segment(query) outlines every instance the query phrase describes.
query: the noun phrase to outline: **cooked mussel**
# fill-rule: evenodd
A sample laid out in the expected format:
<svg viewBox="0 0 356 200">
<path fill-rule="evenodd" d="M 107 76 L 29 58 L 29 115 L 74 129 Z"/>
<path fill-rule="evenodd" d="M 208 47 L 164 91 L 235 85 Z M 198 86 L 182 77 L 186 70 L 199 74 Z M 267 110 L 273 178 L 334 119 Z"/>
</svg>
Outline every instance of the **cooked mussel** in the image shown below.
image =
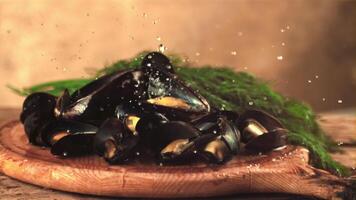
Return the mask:
<svg viewBox="0 0 356 200">
<path fill-rule="evenodd" d="M 39 146 L 45 145 L 42 140 L 41 135 L 42 129 L 44 125 L 53 120 L 54 120 L 54 116 L 52 115 L 48 115 L 48 113 L 44 113 L 40 111 L 33 111 L 32 113 L 25 118 L 24 125 L 24 129 L 27 136 L 29 140 L 29 142 L 35 145 L 41 145 Z"/>
<path fill-rule="evenodd" d="M 51 147 L 51 154 L 63 157 L 70 157 L 86 155 L 92 153 L 93 153 L 93 140 L 98 128 L 90 124 L 83 123 L 75 121 L 67 120 L 53 120 L 44 126 L 41 131 L 41 137 L 44 144 Z"/>
<path fill-rule="evenodd" d="M 56 102 L 56 98 L 52 95 L 45 93 L 41 92 L 37 92 L 29 95 L 25 100 L 23 104 L 22 111 L 20 116 L 20 120 L 23 124 L 24 123 L 27 117 L 34 112 L 40 112 L 44 114 L 42 115 L 53 115 L 54 109 Z"/>
<path fill-rule="evenodd" d="M 153 52 L 149 53 L 144 57 L 142 62 L 141 65 L 144 72 L 149 73 L 157 71 L 165 71 L 170 73 L 174 73 L 174 70 L 172 65 L 169 59 L 163 54 L 159 52 Z"/>
<path fill-rule="evenodd" d="M 94 141 L 94 148 L 96 153 L 100 156 L 104 157 L 105 160 L 110 163 L 120 163 L 126 161 L 132 154 L 134 149 L 138 143 L 139 138 L 136 132 L 132 132 L 125 128 L 125 125 L 117 118 L 112 118 L 106 120 L 100 127 L 95 136 Z"/>
<path fill-rule="evenodd" d="M 77 133 L 79 134 L 72 134 L 61 137 L 57 142 L 52 145 L 51 149 L 51 153 L 58 156 L 65 157 L 74 157 L 92 154 L 94 152 L 93 149 L 93 143 L 95 135 L 95 133 L 89 133 L 83 134 Z"/>
<path fill-rule="evenodd" d="M 169 121 L 171 122 L 161 123 L 157 129 L 155 129 L 149 141 L 154 150 L 158 155 L 159 159 L 163 162 L 186 162 L 189 157 L 191 156 L 199 149 L 195 141 L 200 135 L 200 131 L 188 123 L 181 121 Z"/>
<path fill-rule="evenodd" d="M 91 135 L 96 133 L 98 128 L 96 126 L 86 123 L 84 123 L 72 120 L 61 119 L 57 119 L 49 122 L 45 125 L 44 126 L 41 131 L 41 138 L 44 143 L 48 146 L 52 146 L 60 140 L 65 137 L 71 135 Z"/>
<path fill-rule="evenodd" d="M 210 134 L 212 133 L 216 135 L 216 138 L 210 142 L 202 149 L 201 153 L 209 162 L 218 163 L 222 163 L 228 160 L 232 155 L 237 154 L 240 148 L 240 132 L 235 126 L 228 118 L 232 120 L 236 118 L 230 113 L 213 112 L 191 122 L 204 134 Z"/>
<path fill-rule="evenodd" d="M 277 118 L 263 111 L 257 110 L 247 110 L 240 118 L 238 121 L 238 125 L 242 135 L 242 141 L 246 144 L 245 148 L 249 150 L 264 152 L 265 151 L 269 151 L 282 146 L 286 145 L 287 133 L 288 132 Z"/>
<path fill-rule="evenodd" d="M 56 105 L 65 105 L 63 106 L 57 106 L 57 115 L 62 118 L 71 119 L 97 124 L 101 124 L 106 119 L 110 117 L 114 117 L 117 106 L 125 103 L 126 105 L 131 106 L 137 105 L 140 99 L 145 99 L 145 86 L 143 78 L 143 73 L 139 70 L 127 70 L 129 71 L 118 72 L 112 75 L 101 78 L 85 86 L 72 94 L 68 100 L 68 95 L 64 95 L 63 98 L 59 98 L 60 102 Z"/>
<path fill-rule="evenodd" d="M 137 122 L 136 126 L 135 127 L 135 131 L 137 131 L 140 135 L 143 141 L 144 140 L 146 144 L 150 144 L 151 143 L 150 140 L 155 140 L 153 139 L 157 136 L 154 135 L 156 130 L 162 125 L 160 124 L 166 123 L 169 121 L 163 114 L 156 112 L 152 112 L 154 113 L 147 113 L 143 114 Z"/>
</svg>

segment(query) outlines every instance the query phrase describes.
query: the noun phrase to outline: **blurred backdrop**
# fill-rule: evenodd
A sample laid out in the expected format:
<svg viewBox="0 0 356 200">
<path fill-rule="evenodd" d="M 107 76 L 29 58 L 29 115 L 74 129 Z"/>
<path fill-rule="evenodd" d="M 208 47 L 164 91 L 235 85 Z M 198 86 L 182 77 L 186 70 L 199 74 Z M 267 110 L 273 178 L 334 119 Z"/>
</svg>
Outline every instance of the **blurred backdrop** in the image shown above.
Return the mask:
<svg viewBox="0 0 356 200">
<path fill-rule="evenodd" d="M 24 99 L 10 92 L 4 85 L 8 84 L 23 87 L 46 81 L 89 76 L 93 69 L 102 67 L 119 59 L 130 57 L 143 50 L 156 49 L 161 44 L 167 47 L 169 53 L 177 53 L 188 57 L 195 66 L 206 64 L 221 66 L 226 65 L 233 67 L 237 71 L 248 71 L 269 82 L 277 90 L 288 96 L 302 100 L 310 104 L 318 111 L 329 110 L 356 106 L 356 1 L 337 0 L 333 1 L 302 0 L 296 1 L 268 0 L 198 0 L 192 1 L 186 0 L 168 1 L 164 0 L 136 1 L 77 1 L 34 1 L 0 0 L 0 91 L 1 97 L 0 106 L 19 107 Z"/>
</svg>

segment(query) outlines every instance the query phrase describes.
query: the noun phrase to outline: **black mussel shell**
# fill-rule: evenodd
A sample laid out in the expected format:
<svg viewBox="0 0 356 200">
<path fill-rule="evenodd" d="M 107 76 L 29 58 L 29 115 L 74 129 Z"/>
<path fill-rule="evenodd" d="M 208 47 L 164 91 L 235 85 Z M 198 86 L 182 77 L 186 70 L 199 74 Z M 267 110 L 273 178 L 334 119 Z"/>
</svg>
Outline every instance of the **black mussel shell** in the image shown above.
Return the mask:
<svg viewBox="0 0 356 200">
<path fill-rule="evenodd" d="M 92 154 L 94 152 L 93 149 L 93 143 L 95 135 L 95 133 L 88 133 L 84 134 L 72 134 L 65 136 L 58 141 L 54 143 L 51 149 L 51 153 L 58 156 L 65 157 L 74 157 Z"/>
<path fill-rule="evenodd" d="M 197 137 L 200 135 L 200 132 L 195 128 L 188 123 L 180 121 L 169 121 L 171 122 L 161 123 L 159 127 L 154 130 L 151 136 L 150 141 L 151 142 L 153 147 L 159 151 L 160 151 L 170 143 L 176 140 L 181 139 L 189 139 Z"/>
<path fill-rule="evenodd" d="M 146 102 L 150 104 L 168 107 L 199 113 L 207 113 L 210 111 L 210 107 L 206 99 L 196 92 L 187 86 L 175 75 L 167 73 L 163 71 L 157 71 L 148 75 L 148 85 L 147 87 L 148 99 Z"/>
<path fill-rule="evenodd" d="M 104 159 L 110 163 L 119 163 L 124 161 L 128 159 L 133 152 L 133 149 L 137 146 L 138 140 L 138 135 L 126 129 L 124 124 L 117 118 L 112 118 L 106 120 L 100 127 L 94 139 L 94 148 L 96 153 L 100 156 L 104 157 Z"/>
<path fill-rule="evenodd" d="M 228 148 L 232 154 L 236 154 L 239 150 L 241 137 L 240 133 L 238 129 L 233 122 L 237 120 L 238 115 L 234 112 L 229 112 L 225 111 L 221 112 L 214 112 L 194 120 L 191 123 L 197 128 L 204 134 L 209 133 L 213 133 L 221 136 L 221 140 L 224 141 Z"/>
<path fill-rule="evenodd" d="M 218 112 L 211 112 L 204 115 L 200 116 L 196 118 L 189 122 L 201 131 L 206 130 L 217 124 L 218 120 L 218 119 L 220 116 Z"/>
<path fill-rule="evenodd" d="M 245 147 L 248 150 L 258 152 L 266 152 L 287 145 L 287 131 L 288 130 L 280 128 L 282 129 L 275 129 L 262 135 L 258 137 L 257 137 L 246 144 Z"/>
<path fill-rule="evenodd" d="M 282 146 L 286 145 L 287 141 L 287 136 L 288 130 L 284 128 L 284 127 L 278 119 L 271 115 L 263 111 L 257 110 L 248 110 L 242 115 L 238 121 L 239 129 L 241 132 L 242 137 L 242 141 L 246 144 L 245 149 L 252 150 L 262 152 L 269 151 Z"/>
<path fill-rule="evenodd" d="M 170 73 L 174 73 L 174 70 L 172 65 L 168 57 L 167 57 L 163 54 L 159 52 L 152 52 L 148 54 L 147 54 L 142 61 L 141 65 L 143 70 L 143 71 L 148 72 L 156 71 L 156 70 L 169 72 Z"/>
<path fill-rule="evenodd" d="M 150 140 L 150 137 L 157 137 L 155 136 L 154 135 L 154 131 L 156 131 L 160 125 L 169 121 L 163 114 L 155 112 L 152 113 L 147 113 L 142 115 L 137 123 L 135 127 L 135 129 L 139 134 L 141 138 L 142 136 L 142 140 L 146 141 Z"/>
<path fill-rule="evenodd" d="M 130 130 L 132 132 L 136 132 L 136 126 L 137 124 L 144 112 L 144 110 L 139 107 L 131 106 L 127 104 L 123 104 L 116 107 L 115 116 L 124 124 L 126 129 Z"/>
<path fill-rule="evenodd" d="M 199 152 L 201 156 L 211 163 L 215 163 L 219 164 L 223 163 L 228 160 L 232 157 L 232 154 L 230 150 L 226 144 L 227 143 L 220 138 L 222 137 L 219 137 L 215 139 L 206 144 L 204 148 Z"/>
<path fill-rule="evenodd" d="M 114 116 L 118 105 L 125 104 L 128 106 L 137 106 L 138 102 L 143 99 L 146 99 L 146 85 L 143 76 L 143 72 L 139 70 L 129 70 L 127 71 L 119 72 L 101 79 L 92 82 L 75 92 L 71 97 L 71 104 L 66 106 L 63 110 L 61 116 L 66 119 L 71 119 L 88 122 L 99 125 L 106 119 Z"/>
<path fill-rule="evenodd" d="M 71 104 L 71 97 L 69 92 L 66 88 L 58 98 L 56 102 L 56 104 L 54 112 L 56 117 L 60 117 L 63 113 L 66 108 Z"/>
<path fill-rule="evenodd" d="M 38 93 L 33 93 L 26 97 L 26 98 L 23 104 L 22 111 L 20 116 L 20 120 L 23 124 L 27 117 L 35 111 L 40 112 L 51 114 L 54 112 L 54 108 L 56 103 L 56 98 L 52 95 L 46 93 L 40 92 L 36 92 Z"/>
<path fill-rule="evenodd" d="M 96 133 L 98 129 L 96 126 L 86 123 L 70 120 L 58 119 L 60 120 L 53 120 L 46 124 L 43 128 L 41 132 L 41 136 L 42 140 L 47 146 L 51 146 L 60 140 L 68 135 L 86 135 L 84 134 L 92 135 Z M 85 137 L 83 136 L 75 136 L 78 137 Z"/>
<path fill-rule="evenodd" d="M 240 148 L 240 144 L 241 136 L 239 131 L 235 125 L 231 122 L 224 118 L 220 118 L 220 126 L 221 128 L 220 133 L 222 141 L 224 141 L 231 153 L 234 154 L 238 153 L 238 152 Z"/>
<path fill-rule="evenodd" d="M 149 142 L 151 142 L 151 146 L 158 155 L 158 161 L 165 163 L 185 163 L 190 161 L 192 157 L 196 156 L 196 155 L 200 149 L 215 138 L 217 136 L 214 134 L 209 134 L 201 135 L 199 130 L 194 127 L 190 124 L 185 122 L 179 121 L 169 121 L 171 122 L 162 123 L 153 133 L 149 139 Z"/>
<path fill-rule="evenodd" d="M 237 120 L 241 117 L 240 116 L 237 112 L 233 111 L 223 110 L 222 110 L 218 111 L 218 113 L 219 115 L 224 117 L 228 120 L 234 123 L 234 122 L 239 121 Z"/>
<path fill-rule="evenodd" d="M 24 129 L 27 136 L 29 140 L 29 142 L 35 145 L 41 145 L 39 146 L 45 145 L 42 140 L 40 132 L 41 134 L 44 125 L 53 120 L 55 120 L 54 119 L 53 115 L 48 115 L 47 113 L 43 113 L 39 111 L 35 111 L 25 118 L 24 125 Z"/>
<path fill-rule="evenodd" d="M 278 128 L 283 128 L 283 126 L 282 124 L 277 118 L 266 112 L 261 110 L 247 110 L 241 115 L 238 121 L 240 132 L 246 126 L 246 122 L 248 119 L 252 119 L 255 120 L 268 130 L 272 130 Z"/>
</svg>

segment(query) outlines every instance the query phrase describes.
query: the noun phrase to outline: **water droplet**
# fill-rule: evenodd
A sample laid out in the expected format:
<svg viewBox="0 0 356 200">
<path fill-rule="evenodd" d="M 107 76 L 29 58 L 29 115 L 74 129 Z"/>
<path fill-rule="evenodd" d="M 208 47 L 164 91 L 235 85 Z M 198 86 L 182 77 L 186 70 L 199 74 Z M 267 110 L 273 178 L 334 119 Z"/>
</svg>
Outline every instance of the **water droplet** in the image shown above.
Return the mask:
<svg viewBox="0 0 356 200">
<path fill-rule="evenodd" d="M 136 152 L 136 155 L 139 156 L 140 154 L 140 152 Z"/>
<path fill-rule="evenodd" d="M 309 80 L 306 82 L 310 83 L 313 81 Z"/>
<path fill-rule="evenodd" d="M 147 63 L 147 66 L 150 67 L 151 65 L 151 63 Z"/>
<path fill-rule="evenodd" d="M 337 103 L 342 104 L 343 102 L 343 100 L 339 99 L 337 102 Z"/>
<path fill-rule="evenodd" d="M 289 24 L 288 26 L 287 24 L 286 29 L 288 29 L 289 31 L 290 27 Z"/>
<path fill-rule="evenodd" d="M 162 44 L 160 44 L 158 49 L 159 51 L 159 52 L 163 53 L 168 49 Z"/>
<path fill-rule="evenodd" d="M 280 32 L 283 32 L 281 33 L 285 32 L 285 29 L 280 29 Z"/>
<path fill-rule="evenodd" d="M 285 46 L 285 43 L 283 42 L 280 44 L 283 46 Z"/>
<path fill-rule="evenodd" d="M 235 55 L 234 56 L 238 53 L 235 51 L 231 51 L 231 55 Z"/>
<path fill-rule="evenodd" d="M 283 56 L 277 56 L 277 60 L 283 60 Z"/>
<path fill-rule="evenodd" d="M 159 166 L 163 166 L 163 163 L 159 163 Z"/>
<path fill-rule="evenodd" d="M 63 154 L 63 156 L 67 156 L 67 152 L 63 152 L 62 156 Z"/>
<path fill-rule="evenodd" d="M 315 75 L 315 79 L 318 79 L 320 77 L 317 75 Z"/>
<path fill-rule="evenodd" d="M 198 152 L 195 150 L 192 152 L 195 154 Z"/>
<path fill-rule="evenodd" d="M 196 56 L 200 56 L 200 53 L 198 52 L 195 53 Z"/>
<path fill-rule="evenodd" d="M 268 99 L 266 96 L 262 98 L 265 100 L 269 100 Z"/>
<path fill-rule="evenodd" d="M 250 105 L 251 107 L 254 103 L 251 101 L 247 103 Z"/>
<path fill-rule="evenodd" d="M 325 103 L 326 99 L 325 97 L 321 99 L 323 100 L 321 101 L 324 101 Z"/>
</svg>

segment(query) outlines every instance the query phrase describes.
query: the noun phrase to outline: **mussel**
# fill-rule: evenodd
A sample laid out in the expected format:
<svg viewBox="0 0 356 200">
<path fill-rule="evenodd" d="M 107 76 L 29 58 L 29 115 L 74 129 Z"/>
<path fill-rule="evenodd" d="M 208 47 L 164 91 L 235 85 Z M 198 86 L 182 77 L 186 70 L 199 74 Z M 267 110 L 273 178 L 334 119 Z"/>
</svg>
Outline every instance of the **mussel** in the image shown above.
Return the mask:
<svg viewBox="0 0 356 200">
<path fill-rule="evenodd" d="M 104 157 L 105 160 L 110 163 L 121 163 L 125 161 L 133 154 L 133 150 L 136 146 L 138 144 L 139 138 L 136 132 L 132 132 L 126 128 L 124 124 L 117 118 L 110 118 L 105 121 L 100 127 L 94 138 L 94 148 L 96 153 L 100 156 Z"/>
<path fill-rule="evenodd" d="M 30 115 L 34 112 L 39 112 L 43 114 L 41 115 L 45 115 L 52 116 L 54 111 L 55 110 L 53 110 L 56 104 L 56 97 L 52 95 L 45 93 L 41 92 L 37 92 L 29 95 L 25 100 L 23 104 L 22 111 L 20 115 L 20 121 L 23 123 L 29 115 Z"/>
<path fill-rule="evenodd" d="M 211 107 L 205 98 L 188 86 L 178 78 L 168 57 L 158 52 L 151 52 L 144 57 L 139 68 L 120 71 L 100 77 L 72 93 L 66 90 L 58 97 L 45 93 L 34 93 L 28 96 L 24 102 L 20 119 L 24 126 L 28 138 L 31 144 L 50 147 L 52 154 L 62 157 L 72 157 L 95 153 L 111 164 L 123 163 L 133 158 L 136 151 L 143 148 L 152 153 L 159 163 L 188 163 L 196 159 L 203 159 L 207 162 L 220 164 L 226 162 L 233 156 L 240 153 L 243 147 L 242 142 L 248 151 L 267 152 L 286 145 L 287 131 L 278 119 L 265 112 L 258 110 L 248 110 L 242 114 L 232 111 L 219 110 Z"/>
<path fill-rule="evenodd" d="M 248 110 L 242 114 L 238 121 L 238 126 L 242 136 L 242 141 L 246 144 L 245 148 L 249 150 L 263 152 L 269 151 L 286 145 L 287 143 L 287 136 L 288 130 L 284 127 L 280 121 L 271 115 L 263 111 L 259 110 Z"/>
</svg>

